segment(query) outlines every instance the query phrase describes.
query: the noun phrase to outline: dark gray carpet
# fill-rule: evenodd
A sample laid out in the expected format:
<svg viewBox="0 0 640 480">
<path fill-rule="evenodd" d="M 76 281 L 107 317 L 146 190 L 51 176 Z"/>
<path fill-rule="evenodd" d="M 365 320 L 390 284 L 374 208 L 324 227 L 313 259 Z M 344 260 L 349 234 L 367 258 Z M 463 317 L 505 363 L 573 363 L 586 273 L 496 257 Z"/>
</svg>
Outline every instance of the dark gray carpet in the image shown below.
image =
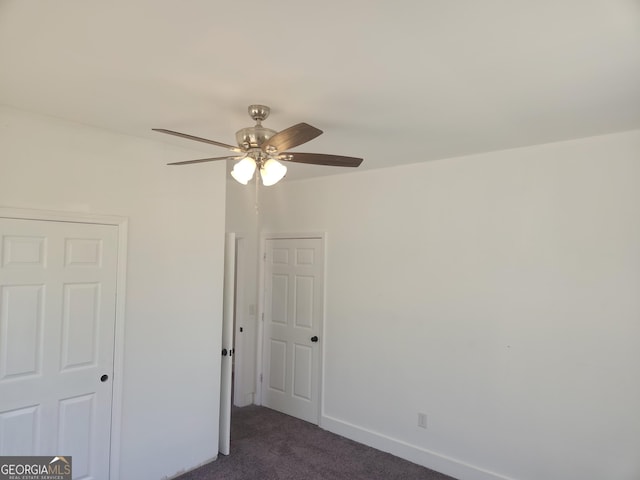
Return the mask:
<svg viewBox="0 0 640 480">
<path fill-rule="evenodd" d="M 231 452 L 229 456 L 218 455 L 218 460 L 179 477 L 178 480 L 209 480 L 213 479 L 236 480 L 403 480 L 456 480 L 449 477 L 383 452 L 368 447 L 326 431 L 314 425 L 263 407 L 250 406 L 241 408 L 234 408 L 232 412 Z"/>
</svg>

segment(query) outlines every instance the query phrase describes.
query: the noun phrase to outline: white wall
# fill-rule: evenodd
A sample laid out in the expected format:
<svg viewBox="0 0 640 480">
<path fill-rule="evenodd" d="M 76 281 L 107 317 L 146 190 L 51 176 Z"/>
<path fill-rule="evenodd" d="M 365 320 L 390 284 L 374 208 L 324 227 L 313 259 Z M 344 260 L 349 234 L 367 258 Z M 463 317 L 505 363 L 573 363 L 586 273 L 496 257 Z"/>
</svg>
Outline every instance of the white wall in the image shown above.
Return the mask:
<svg viewBox="0 0 640 480">
<path fill-rule="evenodd" d="M 327 257 L 323 426 L 463 479 L 569 480 L 640 479 L 640 162 L 640 131 L 386 169 L 284 183 L 262 192 L 263 232 L 327 231 Z M 417 428 L 417 411 L 428 414 L 428 429 Z"/>
<path fill-rule="evenodd" d="M 235 332 L 234 399 L 234 405 L 245 406 L 254 403 L 256 388 L 257 317 L 257 284 L 256 277 L 258 269 L 258 213 L 256 209 L 256 196 L 255 185 L 244 186 L 227 176 L 226 216 L 226 231 L 235 233 L 238 240 L 236 281 L 237 285 L 236 290 L 237 300 Z"/>
<path fill-rule="evenodd" d="M 128 217 L 129 225 L 121 453 L 120 479 L 161 479 L 214 458 L 218 451 L 218 424 L 225 198 L 225 165 L 209 164 L 206 168 L 166 167 L 165 162 L 193 158 L 194 152 L 7 108 L 0 106 L 0 206 L 108 214 Z"/>
</svg>

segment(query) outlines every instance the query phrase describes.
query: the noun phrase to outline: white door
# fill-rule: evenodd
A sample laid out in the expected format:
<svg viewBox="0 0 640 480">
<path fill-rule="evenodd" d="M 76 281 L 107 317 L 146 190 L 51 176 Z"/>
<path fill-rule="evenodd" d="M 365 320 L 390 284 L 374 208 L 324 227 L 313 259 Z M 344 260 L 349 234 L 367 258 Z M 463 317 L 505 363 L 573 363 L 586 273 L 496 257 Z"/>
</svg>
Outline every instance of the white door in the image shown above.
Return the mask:
<svg viewBox="0 0 640 480">
<path fill-rule="evenodd" d="M 115 316 L 118 226 L 0 218 L 0 455 L 22 455 L 73 456 L 73 478 L 104 480 L 109 479 L 110 439 Z"/>
<path fill-rule="evenodd" d="M 323 240 L 319 238 L 297 238 L 293 239 L 270 239 L 266 241 L 263 366 L 262 397 L 264 405 L 295 417 L 317 424 L 319 419 L 320 376 L 324 285 L 324 257 Z"/>
<path fill-rule="evenodd" d="M 233 330 L 235 303 L 235 266 L 236 262 L 235 245 L 235 234 L 231 233 L 226 235 L 225 252 L 224 287 L 223 298 L 223 316 L 221 348 L 222 348 L 220 398 L 219 429 L 219 452 L 225 455 L 230 454 L 230 432 L 232 393 L 232 373 L 232 357 L 234 353 L 233 340 Z"/>
</svg>

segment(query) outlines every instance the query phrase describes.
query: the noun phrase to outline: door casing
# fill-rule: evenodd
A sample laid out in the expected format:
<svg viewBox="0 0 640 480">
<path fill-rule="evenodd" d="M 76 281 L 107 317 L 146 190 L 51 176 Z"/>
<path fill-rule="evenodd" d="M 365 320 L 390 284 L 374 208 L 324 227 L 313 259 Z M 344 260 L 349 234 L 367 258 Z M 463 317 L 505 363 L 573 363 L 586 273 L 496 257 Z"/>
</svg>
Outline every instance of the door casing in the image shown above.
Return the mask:
<svg viewBox="0 0 640 480">
<path fill-rule="evenodd" d="M 231 401 L 233 384 L 232 377 L 234 350 L 233 337 L 235 302 L 236 247 L 236 237 L 234 233 L 227 233 L 225 245 L 224 285 L 223 300 L 223 319 L 221 335 L 221 345 L 222 349 L 221 366 L 220 389 L 219 434 L 219 452 L 229 456 L 230 450 Z"/>
</svg>

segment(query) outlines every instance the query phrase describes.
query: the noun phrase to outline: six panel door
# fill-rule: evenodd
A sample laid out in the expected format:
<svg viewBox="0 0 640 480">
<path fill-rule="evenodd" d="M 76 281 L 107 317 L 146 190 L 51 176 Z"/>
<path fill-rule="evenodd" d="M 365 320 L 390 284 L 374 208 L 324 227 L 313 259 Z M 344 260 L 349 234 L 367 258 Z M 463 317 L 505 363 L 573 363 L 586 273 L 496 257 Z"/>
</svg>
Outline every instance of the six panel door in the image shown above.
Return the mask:
<svg viewBox="0 0 640 480">
<path fill-rule="evenodd" d="M 322 334 L 324 274 L 324 263 L 323 240 L 319 238 L 304 238 L 300 239 L 268 239 L 266 245 L 263 365 L 264 371 L 262 388 L 264 405 L 295 417 L 317 424 L 319 417 L 320 360 L 321 350 L 319 338 Z"/>
<path fill-rule="evenodd" d="M 117 266 L 118 226 L 109 225 L 0 218 L 0 455 L 30 455 L 73 456 L 73 479 L 108 480 L 109 464 Z"/>
</svg>

